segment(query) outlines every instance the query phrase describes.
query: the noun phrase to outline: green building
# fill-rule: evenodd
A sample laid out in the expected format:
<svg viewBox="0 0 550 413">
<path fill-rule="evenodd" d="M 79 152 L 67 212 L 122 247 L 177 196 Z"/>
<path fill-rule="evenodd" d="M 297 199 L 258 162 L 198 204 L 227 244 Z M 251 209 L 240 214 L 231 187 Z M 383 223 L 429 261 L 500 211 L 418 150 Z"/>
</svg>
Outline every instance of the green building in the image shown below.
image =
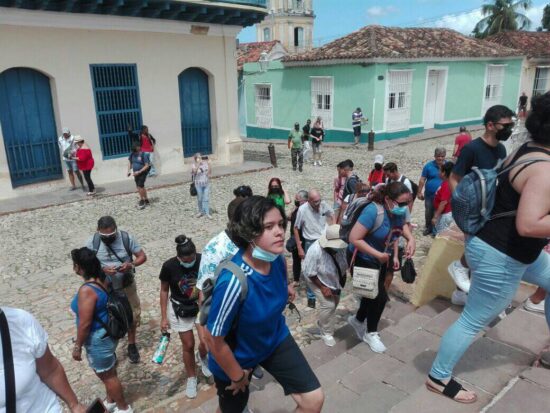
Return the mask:
<svg viewBox="0 0 550 413">
<path fill-rule="evenodd" d="M 369 122 L 363 126 L 362 142 L 371 129 L 376 133 L 376 140 L 400 138 L 434 128 L 445 128 L 479 123 L 488 107 L 501 103 L 515 109 L 518 100 L 523 57 L 521 51 L 465 36 L 448 29 L 422 28 L 390 28 L 378 26 L 369 26 L 323 46 L 304 53 L 287 56 L 281 61 L 269 62 L 267 70 L 258 63 L 245 64 L 244 77 L 247 137 L 264 139 L 284 139 L 295 122 L 304 123 L 306 119 L 322 116 L 328 141 L 352 141 L 351 113 L 359 106 Z"/>
</svg>

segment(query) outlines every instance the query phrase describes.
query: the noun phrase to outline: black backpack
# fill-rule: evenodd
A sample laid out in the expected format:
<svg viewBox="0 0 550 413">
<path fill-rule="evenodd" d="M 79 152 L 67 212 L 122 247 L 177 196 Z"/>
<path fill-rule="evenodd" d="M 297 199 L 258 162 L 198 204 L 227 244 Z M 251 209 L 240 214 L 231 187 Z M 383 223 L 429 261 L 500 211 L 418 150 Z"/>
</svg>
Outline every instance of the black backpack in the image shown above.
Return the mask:
<svg viewBox="0 0 550 413">
<path fill-rule="evenodd" d="M 130 258 L 131 259 L 133 255 L 132 250 L 131 252 L 130 245 L 129 234 L 125 231 L 120 230 L 123 245 L 127 254 Z M 97 255 L 97 253 L 100 247 L 101 241 L 100 235 L 96 232 L 93 236 L 92 245 L 93 252 Z"/>
<path fill-rule="evenodd" d="M 410 179 L 409 180 L 411 184 L 412 191 L 413 201 L 416 199 L 418 191 L 418 185 L 412 180 L 403 175 L 402 175 L 399 181 L 399 182 L 404 183 L 406 179 Z"/>
<path fill-rule="evenodd" d="M 348 194 L 349 195 L 356 193 L 356 189 L 357 185 L 358 184 L 362 183 L 362 180 L 354 173 L 349 177 L 347 178 L 344 187 L 343 197 L 345 198 Z"/>
<path fill-rule="evenodd" d="M 106 293 L 108 297 L 106 306 L 108 315 L 108 322 L 106 323 L 94 314 L 94 319 L 98 321 L 105 329 L 110 337 L 117 340 L 124 337 L 132 327 L 133 323 L 133 314 L 131 306 L 126 295 L 123 291 L 118 291 L 111 289 L 110 293 L 100 284 L 95 282 L 85 283 L 88 284 L 93 284 L 97 286 Z"/>
<path fill-rule="evenodd" d="M 354 199 L 347 207 L 341 221 L 339 235 L 340 239 L 349 244 L 349 236 L 353 227 L 361 214 L 366 207 L 373 202 L 369 197 L 360 197 Z M 384 218 L 385 216 L 383 207 L 375 203 L 377 210 L 377 215 L 373 227 L 368 233 L 375 233 L 383 224 Z"/>
</svg>

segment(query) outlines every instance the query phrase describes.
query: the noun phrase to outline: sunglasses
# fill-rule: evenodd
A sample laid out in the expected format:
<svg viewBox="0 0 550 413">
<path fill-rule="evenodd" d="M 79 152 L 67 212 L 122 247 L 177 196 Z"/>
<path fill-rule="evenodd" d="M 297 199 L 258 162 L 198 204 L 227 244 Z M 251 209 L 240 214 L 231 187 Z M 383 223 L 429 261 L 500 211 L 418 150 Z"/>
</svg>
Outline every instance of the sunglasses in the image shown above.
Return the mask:
<svg viewBox="0 0 550 413">
<path fill-rule="evenodd" d="M 515 126 L 515 122 L 505 123 L 496 122 L 493 124 L 498 125 L 496 124 L 503 126 L 503 128 L 513 128 Z"/>
<path fill-rule="evenodd" d="M 408 201 L 401 202 L 393 201 L 397 206 L 402 207 L 408 206 Z"/>
</svg>

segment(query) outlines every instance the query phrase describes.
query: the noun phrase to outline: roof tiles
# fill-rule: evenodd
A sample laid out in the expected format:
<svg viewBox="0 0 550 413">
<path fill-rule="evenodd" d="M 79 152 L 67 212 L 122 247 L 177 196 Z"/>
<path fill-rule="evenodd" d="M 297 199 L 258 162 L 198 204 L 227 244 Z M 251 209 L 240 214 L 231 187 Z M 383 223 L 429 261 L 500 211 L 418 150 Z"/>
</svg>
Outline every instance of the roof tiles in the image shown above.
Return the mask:
<svg viewBox="0 0 550 413">
<path fill-rule="evenodd" d="M 513 32 L 503 32 L 487 38 L 486 40 L 495 43 L 520 50 L 530 58 L 550 58 L 550 32 L 536 32 L 517 31 Z"/>
<path fill-rule="evenodd" d="M 245 63 L 251 63 L 258 62 L 263 52 L 270 53 L 274 46 L 280 42 L 276 40 L 274 41 L 261 42 L 241 43 L 237 50 L 237 60 L 238 70 L 242 70 Z"/>
</svg>

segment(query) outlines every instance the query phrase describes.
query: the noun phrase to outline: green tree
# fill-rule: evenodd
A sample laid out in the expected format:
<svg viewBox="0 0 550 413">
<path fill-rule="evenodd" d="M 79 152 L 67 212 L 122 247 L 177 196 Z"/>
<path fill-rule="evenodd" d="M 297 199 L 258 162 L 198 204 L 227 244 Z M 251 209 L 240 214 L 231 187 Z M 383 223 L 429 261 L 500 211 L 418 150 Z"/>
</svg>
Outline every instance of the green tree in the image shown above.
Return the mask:
<svg viewBox="0 0 550 413">
<path fill-rule="evenodd" d="M 543 15 L 541 23 L 542 23 L 542 28 L 546 30 L 550 30 L 550 4 L 547 4 L 543 10 Z"/>
<path fill-rule="evenodd" d="M 532 5 L 532 0 L 522 0 L 518 1 L 510 0 L 494 0 L 490 3 L 484 4 L 481 9 L 482 15 L 485 17 L 477 23 L 473 31 L 474 36 L 480 38 L 506 31 L 511 31 L 524 30 L 528 29 L 531 24 L 530 20 L 523 12 L 528 10 Z"/>
</svg>

